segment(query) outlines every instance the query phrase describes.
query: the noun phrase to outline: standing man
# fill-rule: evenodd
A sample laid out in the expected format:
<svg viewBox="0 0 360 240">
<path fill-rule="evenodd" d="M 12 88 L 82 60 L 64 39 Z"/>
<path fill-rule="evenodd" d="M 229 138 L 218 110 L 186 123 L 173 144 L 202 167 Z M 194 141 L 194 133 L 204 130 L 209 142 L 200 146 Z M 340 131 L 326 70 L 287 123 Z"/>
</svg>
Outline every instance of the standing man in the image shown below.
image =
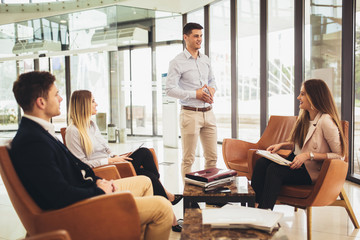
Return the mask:
<svg viewBox="0 0 360 240">
<path fill-rule="evenodd" d="M 196 23 L 187 23 L 183 29 L 183 37 L 186 44 L 186 49 L 175 57 L 170 63 L 166 85 L 166 92 L 168 96 L 180 99 L 181 108 L 180 117 L 180 123 L 182 142 L 183 153 L 182 166 L 182 175 L 184 179 L 185 174 L 190 172 L 195 159 L 195 152 L 199 136 L 204 150 L 205 164 L 205 168 L 211 168 L 216 166 L 217 156 L 217 135 L 216 120 L 212 108 L 213 99 L 216 88 L 215 79 L 211 69 L 209 57 L 199 52 L 202 41 L 202 26 Z"/>
</svg>

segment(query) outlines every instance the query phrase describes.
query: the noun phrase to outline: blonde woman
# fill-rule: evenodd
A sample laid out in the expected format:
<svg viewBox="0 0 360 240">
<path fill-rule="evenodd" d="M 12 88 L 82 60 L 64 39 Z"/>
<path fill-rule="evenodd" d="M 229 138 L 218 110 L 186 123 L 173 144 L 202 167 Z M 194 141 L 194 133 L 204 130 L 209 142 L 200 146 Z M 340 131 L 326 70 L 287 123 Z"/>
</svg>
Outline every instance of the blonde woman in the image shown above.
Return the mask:
<svg viewBox="0 0 360 240">
<path fill-rule="evenodd" d="M 324 159 L 344 159 L 346 146 L 346 143 L 337 109 L 331 93 L 327 85 L 323 80 L 315 79 L 311 79 L 304 82 L 298 97 L 300 112 L 296 123 L 290 135 L 289 141 L 272 145 L 267 148 L 267 151 L 276 152 L 280 149 L 289 149 L 294 151 L 287 159 L 292 161 L 289 167 L 276 164 L 269 160 L 262 158 L 257 161 L 253 172 L 251 184 L 256 194 L 256 198 L 259 208 L 269 209 L 273 209 L 282 185 L 286 184 L 293 185 L 310 185 L 315 183 L 319 175 L 322 164 Z"/>
<path fill-rule="evenodd" d="M 86 90 L 79 90 L 73 92 L 70 100 L 69 117 L 70 124 L 67 129 L 65 139 L 69 150 L 79 159 L 91 167 L 96 167 L 109 164 L 127 161 L 131 162 L 135 170 L 138 175 L 144 175 L 150 178 L 152 182 L 154 194 L 162 196 L 168 199 L 174 205 L 182 199 L 182 195 L 172 194 L 165 189 L 159 180 L 159 173 L 153 159 L 151 151 L 147 148 L 141 148 L 129 155 L 115 155 L 109 147 L 106 141 L 102 136 L 95 122 L 91 121 L 91 116 L 97 114 L 97 104 L 91 92 Z M 173 227 L 173 231 L 181 231 L 181 226 L 177 224 L 176 218 L 174 218 Z"/>
</svg>

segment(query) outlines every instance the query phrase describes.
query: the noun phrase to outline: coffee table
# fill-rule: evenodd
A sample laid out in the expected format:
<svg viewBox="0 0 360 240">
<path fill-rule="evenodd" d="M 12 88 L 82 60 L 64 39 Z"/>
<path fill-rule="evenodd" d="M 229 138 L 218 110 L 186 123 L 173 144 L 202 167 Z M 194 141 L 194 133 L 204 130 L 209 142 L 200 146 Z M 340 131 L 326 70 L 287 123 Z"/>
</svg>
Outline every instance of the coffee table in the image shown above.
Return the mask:
<svg viewBox="0 0 360 240">
<path fill-rule="evenodd" d="M 248 193 L 239 192 L 238 190 L 237 181 L 233 181 L 233 182 L 226 186 L 232 191 L 229 193 L 205 193 L 202 187 L 193 185 L 186 183 L 184 187 L 183 195 L 184 205 L 184 212 L 185 214 L 185 209 L 190 208 L 198 208 L 198 202 L 203 202 L 214 203 L 225 204 L 229 202 L 239 202 L 243 206 L 254 207 L 255 205 L 255 193 L 250 184 L 248 184 Z"/>
<path fill-rule="evenodd" d="M 284 240 L 288 239 L 284 234 L 284 230 L 274 231 L 270 234 L 262 231 L 251 229 L 212 229 L 210 225 L 202 225 L 202 216 L 201 209 L 186 209 L 184 216 L 184 221 L 180 239 L 185 240 L 193 240 L 226 239 L 259 239 L 263 240 L 268 239 L 280 239 Z"/>
</svg>

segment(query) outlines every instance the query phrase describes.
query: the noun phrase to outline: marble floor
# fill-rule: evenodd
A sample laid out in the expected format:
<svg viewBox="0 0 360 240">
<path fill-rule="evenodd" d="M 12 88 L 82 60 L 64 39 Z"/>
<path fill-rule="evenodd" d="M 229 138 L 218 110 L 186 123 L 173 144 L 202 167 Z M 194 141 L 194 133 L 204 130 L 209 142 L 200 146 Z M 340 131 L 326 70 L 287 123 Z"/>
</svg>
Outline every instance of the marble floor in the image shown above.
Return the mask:
<svg viewBox="0 0 360 240">
<path fill-rule="evenodd" d="M 177 193 L 181 193 L 183 188 L 183 184 L 180 173 L 181 155 L 181 148 L 164 148 L 162 138 L 150 138 L 128 137 L 126 144 L 112 144 L 110 145 L 114 152 L 118 153 L 122 153 L 130 151 L 136 148 L 143 142 L 145 147 L 153 147 L 157 154 L 159 162 L 159 169 L 162 183 L 170 192 Z M 344 209 L 340 207 L 319 207 L 313 209 L 312 227 L 313 227 L 312 233 L 313 239 L 325 239 L 329 240 L 342 239 L 350 240 L 351 239 L 356 239 L 360 240 L 360 230 L 354 228 Z M 10 240 L 21 239 L 25 236 L 26 232 L 15 212 L 8 197 L 7 193 L 2 181 L 0 179 L 0 240 Z M 284 216 L 280 222 L 281 226 L 281 233 L 276 239 L 286 240 L 284 239 L 295 240 L 306 239 L 306 214 L 302 209 L 295 213 L 293 207 L 282 205 L 277 205 L 274 210 L 284 213 Z M 345 189 L 355 212 L 356 217 L 360 222 L 360 186 L 350 182 L 346 182 Z M 201 150 L 198 148 L 196 161 L 192 170 L 198 170 L 202 169 L 204 165 L 204 161 L 200 154 Z M 183 218 L 182 207 L 183 203 L 182 201 L 173 207 L 177 218 Z M 218 167 L 225 168 L 222 157 L 221 145 L 218 145 L 219 160 L 218 161 Z M 171 232 L 170 239 L 180 239 L 180 233 Z M 0 145 L 4 144 L 6 138 L 0 137 Z M 201 207 L 206 207 L 202 204 Z"/>
</svg>

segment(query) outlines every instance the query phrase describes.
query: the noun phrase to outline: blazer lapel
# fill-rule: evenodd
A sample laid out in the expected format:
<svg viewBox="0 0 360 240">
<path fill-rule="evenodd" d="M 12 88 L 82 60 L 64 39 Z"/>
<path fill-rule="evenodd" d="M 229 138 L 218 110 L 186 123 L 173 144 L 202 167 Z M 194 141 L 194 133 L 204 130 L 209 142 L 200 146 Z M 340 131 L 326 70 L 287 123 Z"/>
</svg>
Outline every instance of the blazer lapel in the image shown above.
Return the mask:
<svg viewBox="0 0 360 240">
<path fill-rule="evenodd" d="M 316 116 L 314 120 L 314 123 L 309 126 L 309 129 L 303 145 L 303 147 L 306 145 L 307 141 L 311 138 L 317 127 L 318 122 L 322 115 L 323 114 L 319 112 Z"/>
</svg>

